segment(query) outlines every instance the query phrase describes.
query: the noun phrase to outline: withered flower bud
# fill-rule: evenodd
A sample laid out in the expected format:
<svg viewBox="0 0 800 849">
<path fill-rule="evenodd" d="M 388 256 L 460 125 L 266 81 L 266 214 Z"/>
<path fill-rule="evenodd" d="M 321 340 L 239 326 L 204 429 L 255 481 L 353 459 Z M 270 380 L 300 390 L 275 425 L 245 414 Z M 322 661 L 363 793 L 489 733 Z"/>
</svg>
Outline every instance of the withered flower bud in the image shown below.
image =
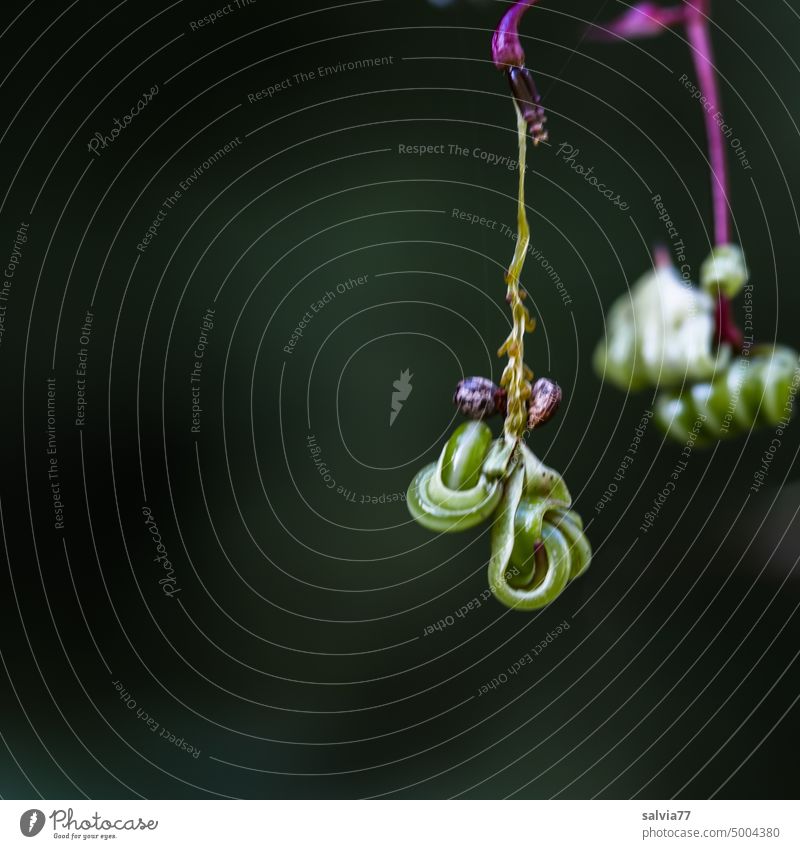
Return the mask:
<svg viewBox="0 0 800 849">
<path fill-rule="evenodd" d="M 556 413 L 560 405 L 563 393 L 558 384 L 546 378 L 540 378 L 533 386 L 529 404 L 528 428 L 532 430 L 548 422 Z"/>
<path fill-rule="evenodd" d="M 541 99 L 530 71 L 524 67 L 509 67 L 506 72 L 515 102 L 529 129 L 534 146 L 547 140 L 548 134 L 544 126 L 547 119 L 544 108 L 541 104 Z"/>
<path fill-rule="evenodd" d="M 454 403 L 462 414 L 470 418 L 478 420 L 490 417 L 498 413 L 504 414 L 506 406 L 506 392 L 487 378 L 474 376 L 466 378 L 459 382 L 453 399 Z"/>
</svg>

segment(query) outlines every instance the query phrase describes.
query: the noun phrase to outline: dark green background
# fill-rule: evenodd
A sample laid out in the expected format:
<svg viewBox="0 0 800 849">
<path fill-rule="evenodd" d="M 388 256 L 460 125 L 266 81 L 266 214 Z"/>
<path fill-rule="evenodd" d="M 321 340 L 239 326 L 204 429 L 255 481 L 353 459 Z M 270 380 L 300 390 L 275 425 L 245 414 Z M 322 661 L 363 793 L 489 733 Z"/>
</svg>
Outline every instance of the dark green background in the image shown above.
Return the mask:
<svg viewBox="0 0 800 849">
<path fill-rule="evenodd" d="M 537 453 L 565 474 L 596 552 L 590 571 L 548 610 L 523 616 L 489 601 L 443 631 L 422 634 L 485 590 L 486 533 L 439 538 L 410 523 L 403 502 L 361 503 L 361 497 L 403 492 L 419 466 L 433 459 L 455 419 L 449 396 L 462 374 L 500 374 L 493 352 L 507 331 L 502 275 L 513 245 L 503 234 L 453 219 L 454 207 L 513 226 L 516 173 L 472 157 L 400 155 L 398 144 L 453 144 L 515 157 L 514 117 L 505 82 L 488 61 L 490 34 L 504 3 L 434 9 L 422 0 L 345 4 L 256 2 L 195 33 L 188 24 L 216 7 L 199 2 L 95 4 L 83 1 L 6 8 L 1 260 L 10 254 L 20 220 L 31 224 L 11 293 L 0 357 L 3 378 L 1 503 L 8 567 L 0 570 L 1 794 L 7 797 L 286 797 L 417 796 L 792 797 L 797 795 L 798 429 L 788 429 L 760 494 L 747 494 L 773 432 L 696 453 L 650 533 L 637 529 L 682 452 L 650 429 L 615 497 L 601 514 L 595 511 L 652 399 L 603 388 L 590 367 L 605 308 L 648 267 L 650 244 L 666 237 L 649 197 L 661 193 L 698 267 L 709 250 L 709 200 L 701 111 L 677 79 L 692 68 L 685 44 L 675 35 L 636 45 L 591 45 L 580 38 L 584 22 L 617 14 L 618 2 L 545 2 L 526 18 L 524 46 L 548 108 L 552 146 L 531 153 L 527 191 L 533 238 L 572 296 L 566 307 L 546 271 L 530 261 L 524 277 L 539 324 L 526 358 L 566 390 L 562 415 L 532 442 Z M 734 221 L 753 272 L 755 335 L 797 346 L 798 11 L 792 3 L 717 3 L 715 38 L 727 119 L 749 153 L 752 172 L 731 163 Z M 54 530 L 46 467 L 46 377 L 57 378 L 57 440 L 67 528 Z M 244 143 L 208 170 L 171 211 L 145 254 L 135 248 L 167 195 L 220 146 L 238 135 Z M 202 316 L 225 280 L 202 375 L 202 433 L 192 435 L 189 375 Z M 313 80 L 252 104 L 246 95 L 319 65 L 392 55 L 392 64 Z M 73 425 L 80 329 L 96 286 L 85 429 Z M 182 592 L 165 598 L 140 508 L 146 503 L 159 523 Z M 555 156 L 563 141 L 630 203 L 629 215 L 611 205 Z M 155 83 L 160 93 L 98 159 L 85 147 Z M 566 619 L 572 626 L 507 685 L 478 699 L 476 693 Z M 315 314 L 291 357 L 282 348 L 308 307 L 343 280 L 369 274 L 369 280 Z M 197 760 L 155 735 L 118 698 L 117 679 L 150 717 L 202 751 Z M 413 390 L 394 426 L 388 424 L 392 385 L 404 368 L 413 372 Z M 332 477 L 354 500 L 325 487 L 306 445 L 313 433 Z"/>
</svg>

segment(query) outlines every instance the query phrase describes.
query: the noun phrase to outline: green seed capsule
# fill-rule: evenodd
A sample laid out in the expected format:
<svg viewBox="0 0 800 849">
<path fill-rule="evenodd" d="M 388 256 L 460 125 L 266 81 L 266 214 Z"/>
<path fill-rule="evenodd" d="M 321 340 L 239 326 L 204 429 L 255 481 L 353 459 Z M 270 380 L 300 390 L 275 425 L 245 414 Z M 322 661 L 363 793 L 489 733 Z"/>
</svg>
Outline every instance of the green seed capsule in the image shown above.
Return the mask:
<svg viewBox="0 0 800 849">
<path fill-rule="evenodd" d="M 441 467 L 441 479 L 448 488 L 461 490 L 474 487 L 478 483 L 482 466 L 492 440 L 492 433 L 488 426 L 479 421 L 469 421 L 458 427 L 445 445 Z"/>
<path fill-rule="evenodd" d="M 500 602 L 512 608 L 522 610 L 538 609 L 553 601 L 571 581 L 587 570 L 591 557 L 591 549 L 585 536 L 580 516 L 570 509 L 571 496 L 561 475 L 545 465 L 523 444 L 508 443 L 502 438 L 493 442 L 490 429 L 480 421 L 472 421 L 458 427 L 444 447 L 436 464 L 428 465 L 417 474 L 408 490 L 407 503 L 412 517 L 426 528 L 440 532 L 466 530 L 492 517 L 491 552 L 488 573 L 490 587 Z"/>
<path fill-rule="evenodd" d="M 492 444 L 491 430 L 482 422 L 470 421 L 460 426 L 446 443 L 437 463 L 425 467 L 419 472 L 410 485 L 407 496 L 408 509 L 414 519 L 425 527 L 438 532 L 464 531 L 490 518 L 504 492 L 502 479 L 488 479 L 481 471 Z"/>
<path fill-rule="evenodd" d="M 697 383 L 680 393 L 664 392 L 658 397 L 655 408 L 655 420 L 671 439 L 683 443 L 708 444 L 714 441 L 747 433 L 759 427 L 774 426 L 791 417 L 794 401 L 800 382 L 800 365 L 797 352 L 785 347 L 758 346 L 749 355 L 736 358 L 710 382 Z"/>
<path fill-rule="evenodd" d="M 569 547 L 570 557 L 570 582 L 580 576 L 588 569 L 591 560 L 592 552 L 589 542 L 583 531 L 583 523 L 581 517 L 575 511 L 567 510 L 554 510 L 547 514 L 547 520 L 563 534 Z"/>
<path fill-rule="evenodd" d="M 577 513 L 568 509 L 570 502 L 569 494 L 561 476 L 545 466 L 524 447 L 523 460 L 509 479 L 492 528 L 492 555 L 489 565 L 489 583 L 498 600 L 509 607 L 520 610 L 536 610 L 554 601 L 570 581 L 582 574 L 588 567 L 591 557 L 591 548 L 583 532 L 582 522 Z"/>
</svg>

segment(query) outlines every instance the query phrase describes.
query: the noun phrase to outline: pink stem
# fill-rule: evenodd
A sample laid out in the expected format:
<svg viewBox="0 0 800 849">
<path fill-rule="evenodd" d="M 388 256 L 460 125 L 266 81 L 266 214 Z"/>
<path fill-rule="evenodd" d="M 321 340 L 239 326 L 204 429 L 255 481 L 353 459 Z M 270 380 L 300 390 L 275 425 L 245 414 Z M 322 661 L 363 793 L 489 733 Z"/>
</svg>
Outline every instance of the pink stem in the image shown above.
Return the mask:
<svg viewBox="0 0 800 849">
<path fill-rule="evenodd" d="M 704 109 L 710 161 L 715 233 L 715 241 L 717 245 L 730 243 L 731 232 L 728 197 L 729 185 L 724 136 L 721 127 L 715 118 L 721 104 L 709 27 L 710 0 L 686 0 L 687 10 L 686 25 L 699 85 L 708 102 L 708 107 Z"/>
<path fill-rule="evenodd" d="M 716 119 L 721 103 L 709 26 L 710 0 L 686 0 L 687 11 L 686 25 L 699 85 L 709 104 L 704 110 L 711 169 L 711 181 L 716 245 L 729 244 L 731 237 L 730 208 L 728 203 L 729 181 L 724 137 L 721 126 Z M 729 344 L 736 353 L 742 350 L 743 334 L 736 322 L 729 299 L 720 292 L 717 298 L 716 320 L 718 345 Z"/>
<path fill-rule="evenodd" d="M 662 269 L 672 267 L 673 262 L 669 251 L 663 244 L 659 243 L 653 247 L 653 261 L 655 269 Z"/>
<path fill-rule="evenodd" d="M 741 352 L 743 345 L 743 333 L 736 322 L 730 300 L 723 295 L 719 295 L 717 299 L 716 311 L 717 345 L 729 344 L 735 353 Z"/>
</svg>

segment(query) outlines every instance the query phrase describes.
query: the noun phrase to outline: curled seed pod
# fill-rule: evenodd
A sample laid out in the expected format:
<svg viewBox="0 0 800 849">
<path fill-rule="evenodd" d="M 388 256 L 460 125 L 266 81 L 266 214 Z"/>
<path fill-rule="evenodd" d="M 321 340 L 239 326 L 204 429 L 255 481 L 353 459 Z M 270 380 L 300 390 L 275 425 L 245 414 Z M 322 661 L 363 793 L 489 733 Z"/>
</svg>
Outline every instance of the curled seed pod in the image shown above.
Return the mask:
<svg viewBox="0 0 800 849">
<path fill-rule="evenodd" d="M 487 425 L 478 421 L 469 421 L 457 428 L 444 447 L 436 463 L 428 465 L 419 472 L 410 485 L 407 496 L 408 509 L 414 519 L 426 528 L 441 532 L 466 530 L 489 518 L 497 507 L 503 492 L 503 480 L 499 478 L 490 479 L 482 472 L 483 464 L 492 446 L 492 434 Z"/>
<path fill-rule="evenodd" d="M 554 416 L 558 409 L 562 400 L 563 394 L 559 385 L 547 378 L 540 378 L 534 383 L 528 405 L 529 412 L 528 423 L 528 428 L 532 430 L 545 424 Z"/>
<path fill-rule="evenodd" d="M 505 413 L 506 391 L 495 384 L 487 378 L 473 376 L 461 380 L 457 386 L 453 401 L 463 415 L 478 420 L 491 417 L 497 413 Z"/>
<path fill-rule="evenodd" d="M 703 445 L 723 438 L 737 436 L 763 426 L 776 426 L 791 418 L 794 402 L 800 383 L 800 365 L 797 352 L 786 347 L 758 346 L 747 356 L 737 357 L 711 381 L 697 383 L 680 393 L 664 392 L 657 399 L 654 419 L 669 437 L 681 443 Z"/>
<path fill-rule="evenodd" d="M 533 610 L 546 606 L 560 594 L 569 582 L 585 572 L 591 560 L 591 548 L 584 534 L 580 515 L 569 509 L 571 498 L 562 477 L 542 463 L 524 446 L 522 460 L 509 479 L 492 528 L 492 552 L 488 575 L 490 586 L 498 600 L 509 607 L 520 610 Z"/>
<path fill-rule="evenodd" d="M 737 244 L 717 245 L 701 267 L 700 280 L 702 288 L 711 294 L 719 292 L 726 297 L 731 299 L 737 296 L 748 281 L 749 273 L 741 248 Z"/>
</svg>

